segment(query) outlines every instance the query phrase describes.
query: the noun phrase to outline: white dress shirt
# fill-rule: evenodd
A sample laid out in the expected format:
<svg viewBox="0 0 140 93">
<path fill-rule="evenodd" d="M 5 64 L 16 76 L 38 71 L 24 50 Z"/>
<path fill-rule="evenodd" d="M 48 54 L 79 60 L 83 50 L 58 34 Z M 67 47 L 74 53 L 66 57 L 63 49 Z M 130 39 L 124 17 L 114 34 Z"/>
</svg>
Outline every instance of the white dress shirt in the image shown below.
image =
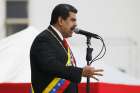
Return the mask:
<svg viewBox="0 0 140 93">
<path fill-rule="evenodd" d="M 60 34 L 60 30 L 59 32 L 52 24 L 51 27 L 52 27 L 55 32 L 56 30 L 57 35 L 58 34 L 62 41 L 63 41 L 64 38 L 63 37 L 61 33 Z"/>
</svg>

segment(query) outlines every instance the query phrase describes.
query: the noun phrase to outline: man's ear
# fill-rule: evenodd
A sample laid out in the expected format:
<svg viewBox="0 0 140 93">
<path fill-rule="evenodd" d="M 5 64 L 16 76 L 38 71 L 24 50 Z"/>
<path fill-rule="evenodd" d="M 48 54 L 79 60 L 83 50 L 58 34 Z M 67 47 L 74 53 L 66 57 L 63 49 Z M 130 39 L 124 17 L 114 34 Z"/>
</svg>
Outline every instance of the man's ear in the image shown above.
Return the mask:
<svg viewBox="0 0 140 93">
<path fill-rule="evenodd" d="M 58 23 L 61 27 L 63 23 L 63 21 L 62 17 L 59 17 L 58 19 Z"/>
</svg>

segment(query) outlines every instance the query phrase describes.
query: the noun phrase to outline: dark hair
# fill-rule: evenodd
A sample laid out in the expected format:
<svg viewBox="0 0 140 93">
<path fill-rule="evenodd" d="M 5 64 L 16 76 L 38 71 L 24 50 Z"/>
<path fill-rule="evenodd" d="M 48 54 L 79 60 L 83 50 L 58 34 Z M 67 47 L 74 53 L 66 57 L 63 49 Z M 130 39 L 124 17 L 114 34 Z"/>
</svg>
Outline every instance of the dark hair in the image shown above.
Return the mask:
<svg viewBox="0 0 140 93">
<path fill-rule="evenodd" d="M 61 17 L 65 20 L 69 15 L 69 12 L 72 12 L 77 13 L 77 9 L 71 5 L 67 4 L 60 4 L 58 5 L 54 8 L 52 12 L 50 24 L 52 25 L 57 23 L 55 22 L 57 22 L 59 17 Z"/>
</svg>

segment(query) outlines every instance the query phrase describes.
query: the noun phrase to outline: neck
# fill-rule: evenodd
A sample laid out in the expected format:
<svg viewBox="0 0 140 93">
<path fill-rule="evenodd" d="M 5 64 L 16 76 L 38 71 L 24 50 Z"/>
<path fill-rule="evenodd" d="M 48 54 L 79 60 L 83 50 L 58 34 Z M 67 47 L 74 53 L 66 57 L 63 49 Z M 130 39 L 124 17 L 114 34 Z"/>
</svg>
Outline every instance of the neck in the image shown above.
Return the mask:
<svg viewBox="0 0 140 93">
<path fill-rule="evenodd" d="M 61 27 L 56 24 L 52 25 L 62 34 L 63 37 L 62 31 L 61 33 L 62 30 Z"/>
</svg>

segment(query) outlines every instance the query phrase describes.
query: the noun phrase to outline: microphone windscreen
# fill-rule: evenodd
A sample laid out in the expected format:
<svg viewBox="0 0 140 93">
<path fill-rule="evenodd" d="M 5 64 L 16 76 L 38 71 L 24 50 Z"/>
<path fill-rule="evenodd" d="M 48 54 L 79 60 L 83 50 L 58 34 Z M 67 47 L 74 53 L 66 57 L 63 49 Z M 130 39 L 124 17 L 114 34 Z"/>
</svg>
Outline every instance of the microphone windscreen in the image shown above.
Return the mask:
<svg viewBox="0 0 140 93">
<path fill-rule="evenodd" d="M 79 34 L 80 29 L 79 28 L 75 28 L 74 31 L 76 34 Z"/>
</svg>

